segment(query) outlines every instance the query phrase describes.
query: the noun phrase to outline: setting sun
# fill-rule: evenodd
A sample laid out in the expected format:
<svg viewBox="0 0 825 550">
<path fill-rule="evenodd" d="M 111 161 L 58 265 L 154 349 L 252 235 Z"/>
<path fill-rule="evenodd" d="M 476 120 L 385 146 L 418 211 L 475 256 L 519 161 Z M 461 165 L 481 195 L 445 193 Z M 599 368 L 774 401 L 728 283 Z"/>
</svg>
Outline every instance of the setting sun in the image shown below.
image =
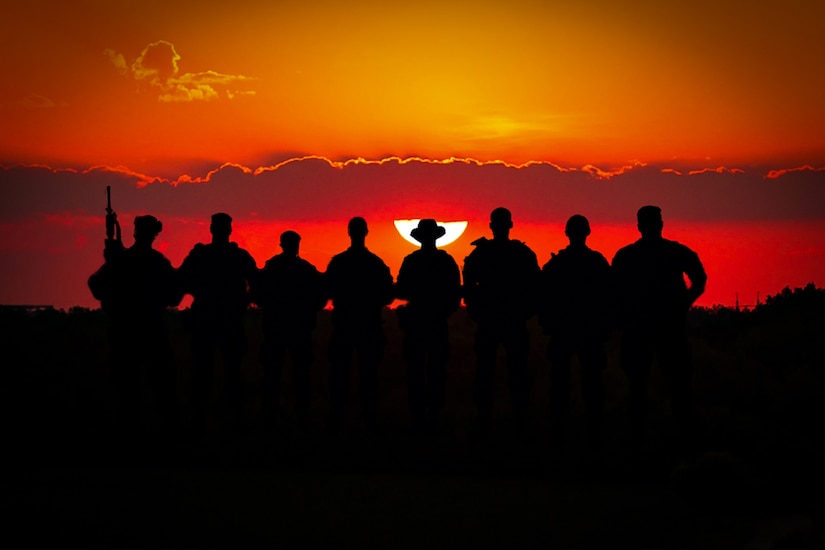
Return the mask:
<svg viewBox="0 0 825 550">
<path fill-rule="evenodd" d="M 438 225 L 444 227 L 445 231 L 444 235 L 436 240 L 436 246 L 445 246 L 451 244 L 461 237 L 468 225 L 468 221 L 461 221 L 445 222 L 437 221 Z M 412 231 L 418 224 L 421 219 L 402 219 L 400 220 L 394 220 L 395 227 L 400 235 L 407 241 L 416 246 L 421 244 L 410 235 Z"/>
</svg>

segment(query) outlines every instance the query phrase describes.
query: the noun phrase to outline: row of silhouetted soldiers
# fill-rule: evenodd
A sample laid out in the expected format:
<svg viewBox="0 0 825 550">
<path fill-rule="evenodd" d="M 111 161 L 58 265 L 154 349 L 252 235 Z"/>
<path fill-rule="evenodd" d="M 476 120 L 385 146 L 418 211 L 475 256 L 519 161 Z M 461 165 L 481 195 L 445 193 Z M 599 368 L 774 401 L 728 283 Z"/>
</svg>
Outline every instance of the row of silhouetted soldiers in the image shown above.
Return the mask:
<svg viewBox="0 0 825 550">
<path fill-rule="evenodd" d="M 504 346 L 511 402 L 518 430 L 525 430 L 529 419 L 528 322 L 535 314 L 548 337 L 547 354 L 551 371 L 551 436 L 554 442 L 563 442 L 570 397 L 572 358 L 579 357 L 588 431 L 592 443 L 600 442 L 604 399 L 600 373 L 606 365 L 605 345 L 615 329 L 619 330 L 621 365 L 629 381 L 629 416 L 633 443 L 642 442 L 648 410 L 647 385 L 654 356 L 670 390 L 673 418 L 686 437 L 693 433 L 695 419 L 691 389 L 691 352 L 684 328 L 686 312 L 705 288 L 706 274 L 697 254 L 680 243 L 663 238 L 661 209 L 644 205 L 636 215 L 641 239 L 620 249 L 611 262 L 585 244 L 591 228 L 585 216 L 573 215 L 564 228 L 570 243 L 540 268 L 536 255 L 525 243 L 509 238 L 513 223 L 509 209 L 497 207 L 490 215 L 491 238 L 477 239 L 460 272 L 457 262 L 435 243 L 446 231 L 432 219 L 422 219 L 411 235 L 422 247 L 404 258 L 395 282 L 387 265 L 366 247 L 367 223 L 361 216 L 349 220 L 350 248 L 334 256 L 323 273 L 299 255 L 300 235 L 288 230 L 279 237 L 282 251 L 258 269 L 252 255 L 230 240 L 233 220 L 223 212 L 211 216 L 211 244 L 197 244 L 177 269 L 151 245 L 163 226 L 154 216 L 138 216 L 134 222 L 134 245 L 107 251 L 105 264 L 89 278 L 89 287 L 110 319 L 110 345 L 120 396 L 122 426 L 126 431 L 140 427 L 139 367 L 144 364 L 162 417 L 170 430 L 180 426 L 180 413 L 176 399 L 174 358 L 162 313 L 190 294 L 193 426 L 196 432 L 204 431 L 216 357 L 220 353 L 224 370 L 225 394 L 234 426 L 244 427 L 242 364 L 246 348 L 244 321 L 247 307 L 255 303 L 263 312 L 264 411 L 270 424 L 277 418 L 283 367 L 288 354 L 293 366 L 296 413 L 300 426 L 306 428 L 310 405 L 310 367 L 314 360 L 312 335 L 318 313 L 331 300 L 333 329 L 328 347 L 330 370 L 329 433 L 338 433 L 345 414 L 351 371 L 356 364 L 365 429 L 374 433 L 378 423 L 378 370 L 386 344 L 381 311 L 395 299 L 407 300 L 396 311 L 403 334 L 410 409 L 415 431 L 434 433 L 445 404 L 447 370 L 450 354 L 448 319 L 463 303 L 476 326 L 475 352 L 477 357 L 475 396 L 479 432 L 489 432 L 494 403 L 494 375 L 498 348 Z"/>
</svg>

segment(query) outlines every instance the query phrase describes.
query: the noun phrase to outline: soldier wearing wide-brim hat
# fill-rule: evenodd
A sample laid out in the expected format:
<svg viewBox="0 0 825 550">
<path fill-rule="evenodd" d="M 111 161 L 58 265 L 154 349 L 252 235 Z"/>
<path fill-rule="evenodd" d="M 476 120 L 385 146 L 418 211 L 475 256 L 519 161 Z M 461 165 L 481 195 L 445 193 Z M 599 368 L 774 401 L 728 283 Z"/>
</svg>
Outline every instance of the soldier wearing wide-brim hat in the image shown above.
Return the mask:
<svg viewBox="0 0 825 550">
<path fill-rule="evenodd" d="M 444 235 L 446 230 L 432 218 L 419 220 L 418 226 L 411 231 L 410 236 L 421 243 L 421 248 L 405 257 L 402 263 L 395 288 L 396 298 L 407 300 L 407 304 L 397 309 L 400 325 L 404 333 L 404 355 L 408 368 L 408 392 L 413 422 L 413 429 L 419 432 L 433 433 L 437 428 L 439 414 L 444 405 L 446 390 L 446 367 L 449 359 L 448 318 L 460 305 L 461 296 L 460 275 L 457 263 L 447 252 L 436 248 L 436 240 Z"/>
<path fill-rule="evenodd" d="M 439 238 L 445 235 L 446 231 L 444 227 L 437 224 L 436 219 L 421 219 L 416 227 L 410 232 L 410 236 L 417 241 L 421 243 L 430 242 L 430 241 L 434 242 Z"/>
</svg>

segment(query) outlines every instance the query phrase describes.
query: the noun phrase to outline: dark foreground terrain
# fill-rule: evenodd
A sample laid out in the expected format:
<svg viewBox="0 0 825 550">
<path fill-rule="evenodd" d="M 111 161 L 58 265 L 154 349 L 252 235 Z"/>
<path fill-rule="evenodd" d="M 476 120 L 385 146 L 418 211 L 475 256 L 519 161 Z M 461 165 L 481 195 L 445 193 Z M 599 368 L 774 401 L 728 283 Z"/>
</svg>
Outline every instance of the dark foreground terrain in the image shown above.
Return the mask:
<svg viewBox="0 0 825 550">
<path fill-rule="evenodd" d="M 89 548 L 302 546 L 415 548 L 428 547 L 656 548 L 825 548 L 823 419 L 825 415 L 825 292 L 811 286 L 777 295 L 753 312 L 695 309 L 689 319 L 696 364 L 695 391 L 705 431 L 699 448 L 682 449 L 669 418 L 667 395 L 658 376 L 651 381 L 652 413 L 648 446 L 635 455 L 627 448 L 625 418 L 626 380 L 618 366 L 617 341 L 611 341 L 609 367 L 604 373 L 607 396 L 605 448 L 592 453 L 584 443 L 582 399 L 573 399 L 570 442 L 563 449 L 551 448 L 547 441 L 548 377 L 543 334 L 533 325 L 532 383 L 533 423 L 527 439 L 514 436 L 503 363 L 497 374 L 497 416 L 488 439 L 474 434 L 472 325 L 462 310 L 452 318 L 452 353 L 447 404 L 438 436 L 426 437 L 410 433 L 400 335 L 393 311 L 386 311 L 388 346 L 381 373 L 381 434 L 369 438 L 361 429 L 355 376 L 347 431 L 333 440 L 323 436 L 328 390 L 324 349 L 329 336 L 329 315 L 322 314 L 316 334 L 312 415 L 308 434 L 295 429 L 289 367 L 285 373 L 284 413 L 276 430 L 265 430 L 260 412 L 262 370 L 256 353 L 260 340 L 258 311 L 250 311 L 248 329 L 250 347 L 245 366 L 248 430 L 234 434 L 226 424 L 218 365 L 210 428 L 203 439 L 194 440 L 186 430 L 169 439 L 161 437 L 146 387 L 146 433 L 138 438 L 119 437 L 112 421 L 114 398 L 106 362 L 106 322 L 100 311 L 27 311 L 12 307 L 0 310 L 4 357 L 4 427 L 6 540 L 19 540 L 14 547 L 77 546 Z M 188 340 L 177 311 L 167 317 L 178 360 L 178 388 L 186 424 L 189 408 Z"/>
</svg>

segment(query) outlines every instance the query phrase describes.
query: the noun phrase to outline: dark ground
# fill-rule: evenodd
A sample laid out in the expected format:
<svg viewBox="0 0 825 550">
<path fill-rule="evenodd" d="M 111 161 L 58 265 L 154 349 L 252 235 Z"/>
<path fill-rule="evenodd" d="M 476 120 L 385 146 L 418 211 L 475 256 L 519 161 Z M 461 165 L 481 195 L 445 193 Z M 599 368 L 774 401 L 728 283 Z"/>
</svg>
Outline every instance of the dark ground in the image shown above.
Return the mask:
<svg viewBox="0 0 825 550">
<path fill-rule="evenodd" d="M 497 374 L 497 416 L 489 439 L 474 438 L 472 325 L 461 310 L 453 319 L 448 404 L 438 437 L 430 438 L 410 434 L 398 329 L 393 312 L 387 312 L 388 347 L 381 374 L 381 435 L 368 438 L 361 428 L 355 379 L 347 431 L 336 439 L 324 438 L 327 367 L 322 350 L 329 336 L 329 315 L 323 314 L 316 335 L 319 356 L 314 366 L 312 416 L 308 435 L 295 429 L 292 397 L 287 391 L 281 425 L 274 432 L 263 429 L 260 412 L 259 320 L 255 311 L 249 317 L 250 350 L 245 367 L 250 429 L 235 435 L 226 426 L 218 367 L 212 421 L 205 439 L 195 443 L 185 432 L 172 440 L 161 440 L 147 391 L 147 434 L 140 440 L 119 441 L 112 427 L 113 396 L 106 368 L 105 321 L 99 311 L 80 310 L 27 313 L 3 307 L 0 316 L 6 353 L 4 395 L 7 538 L 22 535 L 15 547 L 78 546 L 85 548 L 307 546 L 418 548 L 436 546 L 583 548 L 825 548 L 825 509 L 822 489 L 825 358 L 822 341 L 825 330 L 821 291 L 806 296 L 792 294 L 753 313 L 701 309 L 691 313 L 690 328 L 696 360 L 695 390 L 706 433 L 699 449 L 681 451 L 669 418 L 667 396 L 657 375 L 651 382 L 652 414 L 648 444 L 640 455 L 631 455 L 625 443 L 626 381 L 617 366 L 616 341 L 610 343 L 610 364 L 606 372 L 606 443 L 602 454 L 590 453 L 584 443 L 582 400 L 573 400 L 570 442 L 562 449 L 551 449 L 546 438 L 548 375 L 542 352 L 544 338 L 533 324 L 533 423 L 528 441 L 514 437 L 503 364 Z M 188 406 L 188 352 L 178 313 L 168 318 L 179 361 L 179 391 L 184 413 Z M 289 390 L 290 368 L 285 369 L 285 385 Z"/>
</svg>

